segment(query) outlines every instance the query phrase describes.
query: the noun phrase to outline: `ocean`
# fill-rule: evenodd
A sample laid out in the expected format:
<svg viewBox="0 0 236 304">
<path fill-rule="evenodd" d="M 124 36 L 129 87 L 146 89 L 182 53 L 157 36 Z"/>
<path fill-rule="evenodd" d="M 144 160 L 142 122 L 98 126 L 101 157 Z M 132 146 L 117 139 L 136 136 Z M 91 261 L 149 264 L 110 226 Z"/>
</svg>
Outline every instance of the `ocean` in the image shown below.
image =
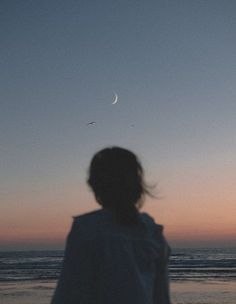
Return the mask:
<svg viewBox="0 0 236 304">
<path fill-rule="evenodd" d="M 175 301 L 174 303 L 189 303 L 193 304 L 206 303 L 228 303 L 226 304 L 236 303 L 236 248 L 220 248 L 208 249 L 173 249 L 169 265 L 172 294 Z M 56 281 L 59 275 L 63 258 L 63 251 L 24 251 L 20 252 L 0 252 L 0 303 L 7 304 L 25 304 L 29 303 L 42 304 L 50 303 L 50 298 L 54 290 Z"/>
</svg>

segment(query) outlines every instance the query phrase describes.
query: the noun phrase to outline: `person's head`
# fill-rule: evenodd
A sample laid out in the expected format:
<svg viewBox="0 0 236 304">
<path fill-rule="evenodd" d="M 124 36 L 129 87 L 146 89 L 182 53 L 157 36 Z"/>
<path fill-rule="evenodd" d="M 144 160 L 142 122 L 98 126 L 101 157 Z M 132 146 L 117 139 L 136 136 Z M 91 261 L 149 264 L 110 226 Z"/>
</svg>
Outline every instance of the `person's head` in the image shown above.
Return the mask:
<svg viewBox="0 0 236 304">
<path fill-rule="evenodd" d="M 111 209 L 114 213 L 119 221 L 127 224 L 131 224 L 135 222 L 138 214 L 138 210 L 142 205 L 145 194 L 150 194 L 144 182 L 143 169 L 140 162 L 135 154 L 126 149 L 118 147 L 109 147 L 97 152 L 92 159 L 89 170 L 88 184 L 92 189 L 95 195 L 95 197 L 98 203 L 105 208 Z"/>
</svg>

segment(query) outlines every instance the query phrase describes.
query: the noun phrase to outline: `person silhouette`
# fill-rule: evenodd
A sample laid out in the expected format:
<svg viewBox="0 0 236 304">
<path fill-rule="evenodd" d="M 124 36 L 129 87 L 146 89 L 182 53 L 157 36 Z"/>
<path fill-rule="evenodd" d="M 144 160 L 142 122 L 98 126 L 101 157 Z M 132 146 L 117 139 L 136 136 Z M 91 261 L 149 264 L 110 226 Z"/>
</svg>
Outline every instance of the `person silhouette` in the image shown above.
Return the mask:
<svg viewBox="0 0 236 304">
<path fill-rule="evenodd" d="M 96 200 L 101 207 L 100 209 L 74 217 L 72 227 L 67 238 L 65 253 L 61 273 L 51 303 L 53 304 L 170 304 L 168 269 L 168 262 L 170 254 L 170 248 L 163 234 L 163 226 L 155 223 L 151 216 L 139 211 L 144 201 L 145 194 L 152 195 L 144 181 L 144 173 L 140 162 L 135 154 L 128 150 L 120 147 L 108 147 L 96 153 L 92 159 L 89 170 L 88 183 L 94 193 Z"/>
</svg>

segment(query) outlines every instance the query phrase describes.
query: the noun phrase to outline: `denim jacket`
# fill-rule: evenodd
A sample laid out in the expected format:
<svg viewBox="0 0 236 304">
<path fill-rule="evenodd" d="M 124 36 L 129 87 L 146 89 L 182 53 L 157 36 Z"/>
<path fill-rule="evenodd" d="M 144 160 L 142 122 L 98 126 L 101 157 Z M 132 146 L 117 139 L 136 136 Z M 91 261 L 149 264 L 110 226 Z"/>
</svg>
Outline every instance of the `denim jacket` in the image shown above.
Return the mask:
<svg viewBox="0 0 236 304">
<path fill-rule="evenodd" d="M 170 253 L 170 249 L 163 235 L 163 226 L 156 224 L 150 216 L 145 213 L 139 213 L 140 221 L 143 225 L 131 226 L 121 225 L 115 221 L 111 211 L 105 209 L 101 209 L 74 218 L 73 224 L 67 240 L 63 266 L 51 304 L 170 304 L 168 274 L 168 261 Z"/>
</svg>

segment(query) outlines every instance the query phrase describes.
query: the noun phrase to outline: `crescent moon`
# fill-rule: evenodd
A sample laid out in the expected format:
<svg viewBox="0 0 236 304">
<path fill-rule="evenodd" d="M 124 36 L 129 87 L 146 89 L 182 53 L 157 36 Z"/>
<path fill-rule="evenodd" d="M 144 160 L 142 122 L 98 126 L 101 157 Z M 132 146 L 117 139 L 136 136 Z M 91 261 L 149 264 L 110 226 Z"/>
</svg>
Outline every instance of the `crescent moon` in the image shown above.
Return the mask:
<svg viewBox="0 0 236 304">
<path fill-rule="evenodd" d="M 112 103 L 113 105 L 117 103 L 118 99 L 118 95 L 116 94 L 115 93 L 115 97 Z"/>
</svg>

